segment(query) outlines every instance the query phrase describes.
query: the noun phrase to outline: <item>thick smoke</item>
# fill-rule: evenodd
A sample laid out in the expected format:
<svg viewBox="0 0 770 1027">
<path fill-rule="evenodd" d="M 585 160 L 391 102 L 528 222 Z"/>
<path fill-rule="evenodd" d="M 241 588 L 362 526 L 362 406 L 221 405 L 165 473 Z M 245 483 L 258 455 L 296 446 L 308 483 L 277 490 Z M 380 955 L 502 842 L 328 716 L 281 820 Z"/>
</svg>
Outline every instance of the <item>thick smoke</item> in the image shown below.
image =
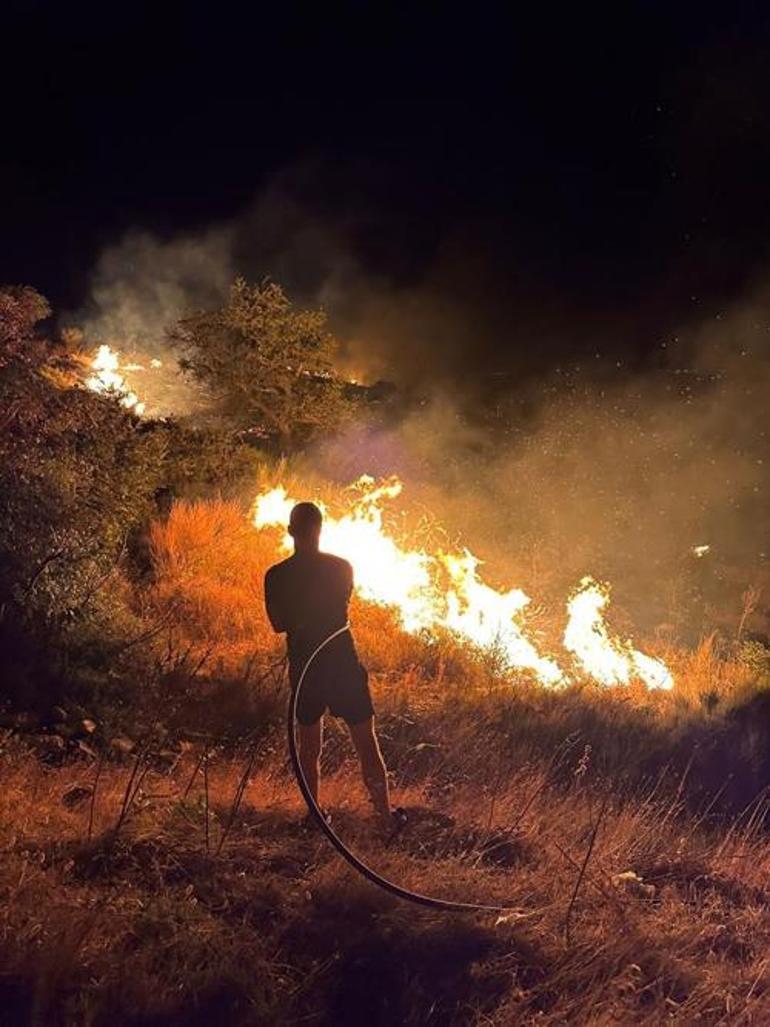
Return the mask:
<svg viewBox="0 0 770 1027">
<path fill-rule="evenodd" d="M 304 197 L 314 177 L 314 168 L 304 165 L 279 175 L 237 219 L 201 232 L 163 240 L 144 230 L 133 230 L 102 253 L 92 273 L 87 303 L 67 318 L 84 329 L 89 343 L 106 343 L 127 353 L 154 357 L 175 368 L 176 354 L 168 350 L 164 330 L 187 313 L 219 304 L 237 273 L 257 281 L 268 278 L 280 283 L 297 303 L 324 307 L 340 343 L 339 367 L 348 376 L 369 384 L 384 378 L 409 391 L 431 394 L 439 382 L 457 383 L 463 379 L 462 364 L 487 331 L 469 307 L 469 298 L 453 287 L 456 247 L 447 243 L 431 262 L 426 274 L 395 284 L 387 277 L 365 270 L 357 253 L 364 239 L 377 236 L 380 226 L 370 223 L 367 213 L 354 212 L 345 217 L 319 214 Z M 148 384 L 130 379 L 131 386 L 146 394 Z"/>
<path fill-rule="evenodd" d="M 165 342 L 165 329 L 185 314 L 221 303 L 234 274 L 231 261 L 232 233 L 226 226 L 197 235 L 188 235 L 165 241 L 143 231 L 133 231 L 101 254 L 91 277 L 90 296 L 84 308 L 67 318 L 83 329 L 87 346 L 106 344 L 120 352 L 121 362 L 135 368 L 124 371 L 127 385 L 141 397 L 149 416 L 185 415 L 205 410 L 206 401 L 202 391 L 180 374 L 176 354 Z"/>
<path fill-rule="evenodd" d="M 220 302 L 235 274 L 277 280 L 299 303 L 322 304 L 341 343 L 340 366 L 360 380 L 393 380 L 408 399 L 398 423 L 353 428 L 341 439 L 305 456 L 315 469 L 345 482 L 361 473 L 398 473 L 406 480 L 405 504 L 447 523 L 450 544 L 460 538 L 488 560 L 487 574 L 501 584 L 519 584 L 537 596 L 560 596 L 586 572 L 613 580 L 618 604 L 648 628 L 673 620 L 678 630 L 700 631 L 706 612 L 717 621 L 728 605 L 737 617 L 741 588 L 766 572 L 770 549 L 766 407 L 770 384 L 770 291 L 761 289 L 714 320 L 682 326 L 665 336 L 655 359 L 628 373 L 600 355 L 561 370 L 548 358 L 534 374 L 532 352 L 555 349 L 559 331 L 572 332 L 565 319 L 537 331 L 531 322 L 480 316 L 472 288 L 461 289 L 459 238 L 443 241 L 424 275 L 397 283 L 366 271 L 356 256 L 356 242 L 365 227 L 355 215 L 332 222 L 309 209 L 300 197 L 307 170 L 278 179 L 238 221 L 201 234 L 164 242 L 135 232 L 106 252 L 95 269 L 91 301 L 81 320 L 89 338 L 156 357 L 172 368 L 176 357 L 165 348 L 164 329 L 181 315 Z M 174 376 L 175 385 L 155 407 L 185 413 L 201 399 Z M 711 550 L 699 558 L 692 550 L 704 544 Z M 131 385 L 142 392 L 149 377 Z"/>
<path fill-rule="evenodd" d="M 146 348 L 150 351 L 162 343 L 163 328 L 191 309 L 200 309 L 222 300 L 233 274 L 231 260 L 232 232 L 226 228 L 218 228 L 197 236 L 191 235 L 164 241 L 142 231 L 131 232 L 118 243 L 103 252 L 92 274 L 89 305 L 84 310 L 83 327 L 94 337 L 106 342 L 120 341 L 123 345 Z"/>
<path fill-rule="evenodd" d="M 462 387 L 451 393 L 443 386 L 392 431 L 354 434 L 324 456 L 328 466 L 352 473 L 357 462 L 381 473 L 400 470 L 411 481 L 413 503 L 436 512 L 489 561 L 488 572 L 502 584 L 516 582 L 536 596 L 556 599 L 588 572 L 614 582 L 617 604 L 648 630 L 666 624 L 692 640 L 713 625 L 732 630 L 740 617 L 743 592 L 749 584 L 766 585 L 764 604 L 751 626 L 766 633 L 770 624 L 766 611 L 770 581 L 770 497 L 767 474 L 769 460 L 766 406 L 770 395 L 770 304 L 766 289 L 708 323 L 693 324 L 665 342 L 656 367 L 630 375 L 556 371 L 520 383 L 511 378 L 484 397 L 477 391 L 469 401 Z"/>
</svg>

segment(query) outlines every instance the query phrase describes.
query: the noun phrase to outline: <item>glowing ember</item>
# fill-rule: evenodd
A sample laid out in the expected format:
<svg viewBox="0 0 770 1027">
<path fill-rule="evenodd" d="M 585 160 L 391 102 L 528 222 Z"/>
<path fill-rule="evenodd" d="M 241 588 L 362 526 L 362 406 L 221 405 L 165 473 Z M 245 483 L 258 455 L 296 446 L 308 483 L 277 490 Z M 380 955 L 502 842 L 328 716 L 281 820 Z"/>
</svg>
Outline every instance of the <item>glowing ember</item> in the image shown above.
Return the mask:
<svg viewBox="0 0 770 1027">
<path fill-rule="evenodd" d="M 144 403 L 140 402 L 136 394 L 128 388 L 125 378 L 121 371 L 119 354 L 104 343 L 98 349 L 90 364 L 93 373 L 86 379 L 86 386 L 90 389 L 97 392 L 117 395 L 122 405 L 140 415 L 144 412 L 145 407 Z M 143 370 L 142 365 L 129 364 L 121 370 Z"/>
<path fill-rule="evenodd" d="M 407 632 L 445 628 L 481 647 L 492 647 L 501 654 L 509 669 L 528 673 L 545 686 L 568 684 L 569 676 L 552 657 L 542 655 L 521 621 L 530 599 L 521 589 L 499 592 L 483 581 L 478 572 L 479 560 L 467 550 L 460 554 L 430 553 L 420 549 L 408 549 L 385 530 L 381 502 L 399 496 L 403 484 L 395 477 L 378 484 L 365 475 L 351 489 L 354 497 L 347 512 L 336 518 L 324 508 L 323 549 L 348 559 L 354 566 L 358 594 L 364 599 L 396 608 Z M 586 577 L 569 602 L 564 645 L 582 674 L 604 685 L 625 684 L 638 678 L 651 688 L 671 688 L 674 680 L 664 664 L 611 635 L 601 614 L 608 601 L 608 590 Z M 257 497 L 251 516 L 256 528 L 285 527 L 295 501 L 281 485 Z M 291 537 L 285 532 L 281 542 L 285 551 L 292 550 Z"/>
<path fill-rule="evenodd" d="M 569 618 L 564 635 L 564 647 L 575 656 L 580 667 L 592 678 L 605 685 L 627 684 L 634 678 L 640 679 L 650 688 L 670 689 L 673 685 L 673 679 L 665 664 L 634 649 L 630 642 L 611 637 L 602 615 L 602 611 L 609 601 L 609 589 L 586 576 L 569 600 L 567 606 Z"/>
</svg>

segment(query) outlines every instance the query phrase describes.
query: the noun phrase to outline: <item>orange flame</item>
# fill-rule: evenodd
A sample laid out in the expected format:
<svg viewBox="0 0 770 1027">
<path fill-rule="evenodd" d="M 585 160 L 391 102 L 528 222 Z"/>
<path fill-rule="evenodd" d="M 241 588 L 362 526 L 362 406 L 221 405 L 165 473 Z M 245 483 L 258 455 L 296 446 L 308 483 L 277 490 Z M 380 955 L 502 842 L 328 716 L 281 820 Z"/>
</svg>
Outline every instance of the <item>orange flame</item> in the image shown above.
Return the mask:
<svg viewBox="0 0 770 1027">
<path fill-rule="evenodd" d="M 522 590 L 497 591 L 479 576 L 479 560 L 469 551 L 451 554 L 406 548 L 384 528 L 382 502 L 398 497 L 404 485 L 394 477 L 378 483 L 365 475 L 351 487 L 355 495 L 346 514 L 332 517 L 321 502 L 317 503 L 324 513 L 323 548 L 350 561 L 354 568 L 358 593 L 367 600 L 396 608 L 405 629 L 411 632 L 443 628 L 483 648 L 494 647 L 502 656 L 509 669 L 531 674 L 540 684 L 551 687 L 568 684 L 572 677 L 551 655 L 542 655 L 524 624 L 524 613 L 531 600 Z M 627 684 L 632 680 L 641 680 L 650 688 L 671 688 L 674 680 L 665 664 L 632 648 L 632 644 L 612 636 L 601 614 L 609 599 L 609 589 L 586 577 L 567 603 L 568 621 L 562 644 L 579 673 L 603 685 Z M 256 497 L 251 517 L 256 528 L 285 527 L 295 501 L 281 485 Z M 284 551 L 291 551 L 292 540 L 286 532 L 281 540 Z"/>
<path fill-rule="evenodd" d="M 636 677 L 652 689 L 670 689 L 673 685 L 672 675 L 663 662 L 635 650 L 631 643 L 611 636 L 601 613 L 609 601 L 609 587 L 601 585 L 589 577 L 585 577 L 567 602 L 568 620 L 564 635 L 564 647 L 574 655 L 579 666 L 592 678 L 605 685 L 627 684 Z"/>
<path fill-rule="evenodd" d="M 129 389 L 121 369 L 119 354 L 108 345 L 104 344 L 99 346 L 90 364 L 93 373 L 87 378 L 85 383 L 88 388 L 99 393 L 114 394 L 118 396 L 122 405 L 139 415 L 144 412 L 145 404 L 141 402 L 135 392 Z M 130 364 L 125 366 L 122 370 L 135 371 L 144 369 L 142 365 Z"/>
</svg>

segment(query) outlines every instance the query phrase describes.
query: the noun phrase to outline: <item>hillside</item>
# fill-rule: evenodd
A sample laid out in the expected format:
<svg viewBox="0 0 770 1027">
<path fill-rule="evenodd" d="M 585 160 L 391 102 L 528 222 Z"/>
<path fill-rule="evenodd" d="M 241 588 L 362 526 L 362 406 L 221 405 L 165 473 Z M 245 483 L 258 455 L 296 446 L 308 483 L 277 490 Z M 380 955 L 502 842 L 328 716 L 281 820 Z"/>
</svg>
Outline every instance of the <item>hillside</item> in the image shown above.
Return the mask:
<svg viewBox="0 0 770 1027">
<path fill-rule="evenodd" d="M 504 913 L 438 913 L 401 903 L 357 877 L 307 821 L 286 761 L 282 712 L 287 693 L 279 650 L 263 619 L 260 594 L 262 570 L 277 556 L 275 535 L 255 532 L 237 505 L 181 503 L 150 530 L 153 575 L 135 588 L 130 604 L 160 629 L 148 645 L 157 669 L 137 707 L 105 706 L 103 719 L 83 725 L 76 705 L 59 711 L 61 723 L 24 732 L 8 727 L 2 746 L 2 992 L 9 1023 L 392 1023 L 423 1024 L 764 1022 L 770 1014 L 766 955 L 770 935 L 764 830 L 769 749 L 762 671 L 742 650 L 727 660 L 708 640 L 695 653 L 671 648 L 664 653 L 677 681 L 671 692 L 583 683 L 544 689 L 449 636 L 434 640 L 404 632 L 387 608 L 359 601 L 353 624 L 373 676 L 382 741 L 397 802 L 408 810 L 408 824 L 398 836 L 383 838 L 368 811 L 346 734 L 332 721 L 326 731 L 323 798 L 344 841 L 386 877 L 432 895 L 512 908 Z"/>
</svg>

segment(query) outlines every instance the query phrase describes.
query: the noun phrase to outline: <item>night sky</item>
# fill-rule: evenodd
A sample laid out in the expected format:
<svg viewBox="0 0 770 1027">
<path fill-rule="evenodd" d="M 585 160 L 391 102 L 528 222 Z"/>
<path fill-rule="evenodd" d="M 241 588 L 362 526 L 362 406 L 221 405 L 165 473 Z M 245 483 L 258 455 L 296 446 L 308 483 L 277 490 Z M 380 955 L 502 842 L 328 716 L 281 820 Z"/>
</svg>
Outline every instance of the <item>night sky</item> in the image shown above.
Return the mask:
<svg viewBox="0 0 770 1027">
<path fill-rule="evenodd" d="M 600 347 L 632 365 L 652 361 L 663 337 L 718 312 L 745 293 L 767 271 L 770 230 L 770 11 L 765 4 L 621 4 L 611 14 L 583 5 L 500 8 L 473 4 L 449 14 L 448 5 L 316 6 L 311 15 L 289 5 L 253 5 L 110 5 L 11 3 L 4 13 L 0 281 L 31 283 L 47 295 L 56 309 L 76 309 L 85 299 L 91 269 L 103 249 L 137 226 L 165 238 L 238 217 L 280 175 L 305 210 L 335 230 L 364 273 L 395 291 L 418 289 L 429 279 L 433 293 L 461 303 L 478 332 L 478 345 L 465 347 L 464 368 L 514 368 L 524 333 L 530 353 L 546 367 Z"/>
</svg>

